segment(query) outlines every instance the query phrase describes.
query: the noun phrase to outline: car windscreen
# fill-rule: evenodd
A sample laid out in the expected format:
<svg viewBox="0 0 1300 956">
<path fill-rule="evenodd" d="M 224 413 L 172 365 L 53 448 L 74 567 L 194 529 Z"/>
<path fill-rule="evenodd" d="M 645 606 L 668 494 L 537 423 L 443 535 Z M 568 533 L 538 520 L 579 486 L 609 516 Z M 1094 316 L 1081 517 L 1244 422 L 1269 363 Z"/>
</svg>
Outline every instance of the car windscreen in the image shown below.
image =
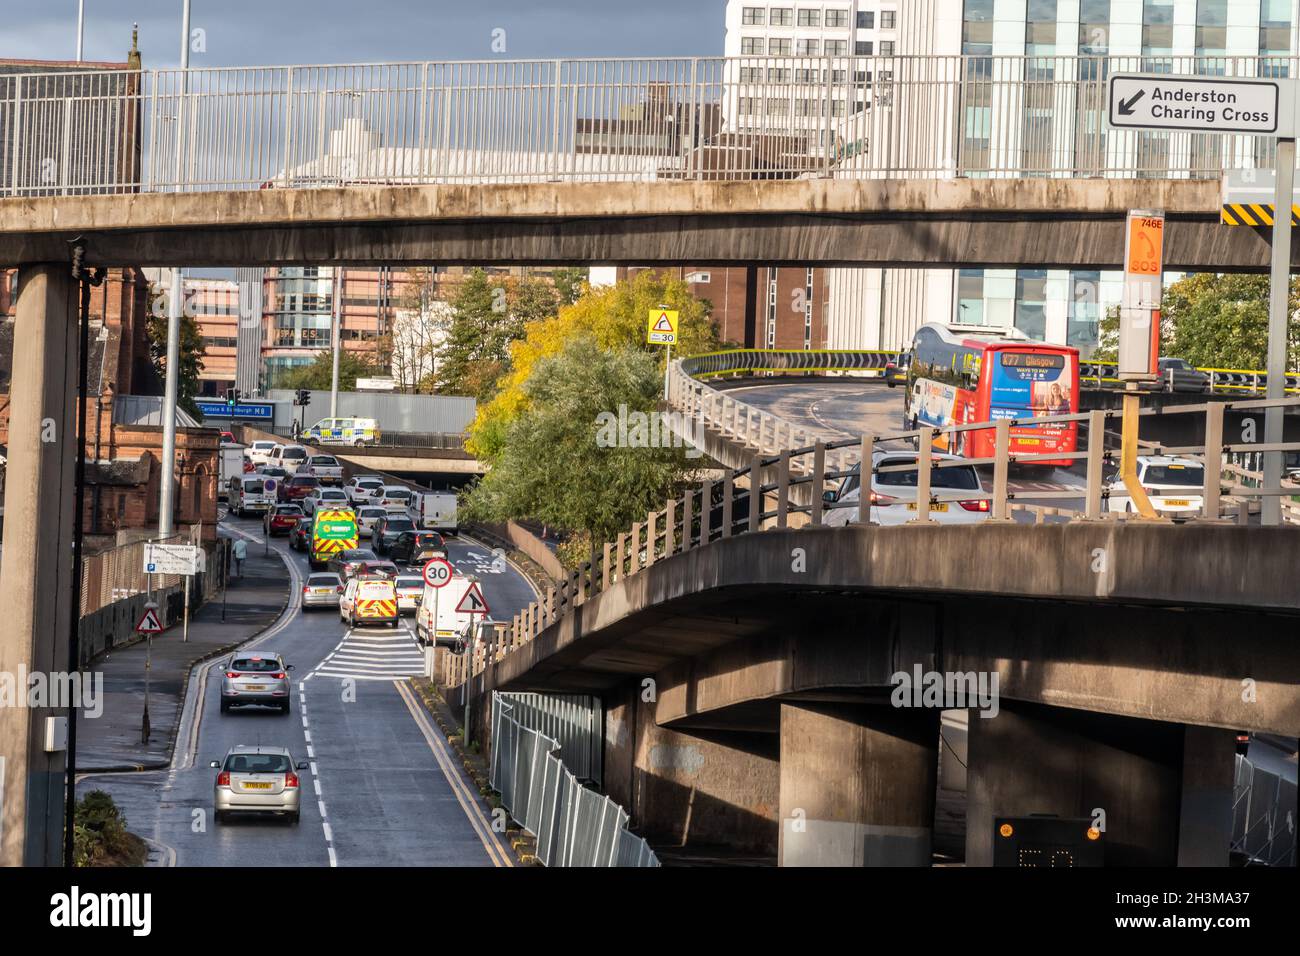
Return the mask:
<svg viewBox="0 0 1300 956">
<path fill-rule="evenodd" d="M 287 756 L 280 754 L 233 754 L 228 757 L 224 769 L 229 772 L 244 773 L 285 773 L 292 770 L 291 762 Z"/>
<path fill-rule="evenodd" d="M 236 671 L 260 673 L 279 672 L 282 668 L 281 663 L 273 658 L 240 658 L 232 661 L 232 669 Z"/>
<path fill-rule="evenodd" d="M 950 467 L 931 469 L 931 488 L 975 491 L 981 488 L 977 472 L 970 466 L 954 466 Z M 909 471 L 887 471 L 876 474 L 872 479 L 876 485 L 888 487 L 916 487 L 918 475 L 916 468 Z M 877 467 L 881 468 L 914 463 L 912 459 L 883 459 Z"/>
<path fill-rule="evenodd" d="M 1175 465 L 1151 465 L 1145 470 L 1142 481 L 1144 485 L 1159 486 L 1174 486 L 1201 487 L 1204 483 L 1204 469 L 1200 466 L 1173 464 Z"/>
</svg>

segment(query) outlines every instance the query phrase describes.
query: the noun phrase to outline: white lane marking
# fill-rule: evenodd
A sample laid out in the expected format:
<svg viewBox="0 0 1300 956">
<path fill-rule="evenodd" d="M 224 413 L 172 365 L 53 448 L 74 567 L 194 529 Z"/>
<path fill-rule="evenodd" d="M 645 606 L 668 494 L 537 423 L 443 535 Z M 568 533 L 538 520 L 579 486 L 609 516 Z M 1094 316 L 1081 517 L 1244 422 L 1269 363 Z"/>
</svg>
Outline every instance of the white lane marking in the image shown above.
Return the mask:
<svg viewBox="0 0 1300 956">
<path fill-rule="evenodd" d="M 427 713 L 415 698 L 412 690 L 405 682 L 393 681 L 395 687 L 434 755 L 440 769 L 447 780 L 458 802 L 495 866 L 513 867 L 513 862 L 499 840 L 495 836 L 491 826 L 477 798 L 452 762 L 446 743 L 432 725 Z"/>
<path fill-rule="evenodd" d="M 326 834 L 327 840 L 332 843 L 332 831 L 331 827 L 329 823 L 323 823 L 323 827 Z"/>
<path fill-rule="evenodd" d="M 331 844 L 328 848 L 329 863 L 330 867 L 337 867 L 337 860 L 334 848 Z"/>
<path fill-rule="evenodd" d="M 309 742 L 307 745 L 307 755 L 309 759 L 315 759 L 315 754 L 314 749 Z"/>
<path fill-rule="evenodd" d="M 318 800 L 318 807 L 321 816 L 324 820 L 327 816 L 325 804 L 322 800 Z"/>
<path fill-rule="evenodd" d="M 313 781 L 313 785 L 316 797 L 320 798 L 322 794 L 320 782 L 318 778 L 314 778 Z"/>
<path fill-rule="evenodd" d="M 314 776 L 318 776 L 319 772 L 317 766 L 317 764 L 313 761 L 310 766 L 310 771 Z"/>
</svg>

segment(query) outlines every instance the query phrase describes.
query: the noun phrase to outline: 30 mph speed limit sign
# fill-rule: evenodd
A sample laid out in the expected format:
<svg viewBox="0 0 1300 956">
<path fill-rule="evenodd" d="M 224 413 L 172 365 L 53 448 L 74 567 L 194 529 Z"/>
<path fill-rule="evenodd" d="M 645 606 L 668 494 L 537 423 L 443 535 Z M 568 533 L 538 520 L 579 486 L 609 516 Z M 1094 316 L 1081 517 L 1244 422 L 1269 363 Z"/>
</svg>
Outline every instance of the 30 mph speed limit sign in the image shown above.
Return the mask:
<svg viewBox="0 0 1300 956">
<path fill-rule="evenodd" d="M 447 585 L 452 578 L 454 571 L 453 567 L 446 559 L 434 558 L 427 562 L 423 569 L 422 576 L 426 584 L 435 588 L 441 588 Z"/>
</svg>

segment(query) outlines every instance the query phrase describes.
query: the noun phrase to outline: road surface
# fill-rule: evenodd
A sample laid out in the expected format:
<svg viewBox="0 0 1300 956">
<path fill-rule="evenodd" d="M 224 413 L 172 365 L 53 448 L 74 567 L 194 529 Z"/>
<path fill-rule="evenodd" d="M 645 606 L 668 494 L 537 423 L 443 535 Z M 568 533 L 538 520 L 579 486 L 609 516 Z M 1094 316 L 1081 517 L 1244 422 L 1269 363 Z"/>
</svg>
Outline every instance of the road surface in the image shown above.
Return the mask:
<svg viewBox="0 0 1300 956">
<path fill-rule="evenodd" d="M 298 598 L 308 569 L 305 556 L 289 549 L 285 538 L 274 538 L 271 547 L 288 557 L 293 580 L 290 606 L 268 631 L 245 648 L 279 652 L 294 668 L 292 711 L 288 716 L 257 708 L 219 713 L 220 659 L 197 667 L 192 674 L 171 769 L 149 773 L 88 775 L 77 782 L 80 794 L 98 788 L 108 791 L 125 813 L 131 830 L 158 845 L 165 860 L 179 866 L 285 866 L 510 865 L 507 849 L 476 802 L 478 794 L 404 678 L 423 673 L 423 659 L 406 618 L 400 629 L 349 629 L 332 610 L 301 611 Z M 260 744 L 287 746 L 296 760 L 310 761 L 310 769 L 302 772 L 302 820 L 296 827 L 278 818 L 239 817 L 218 826 L 212 819 L 213 760 L 221 760 L 233 744 Z M 529 582 L 511 565 L 493 567 L 493 552 L 463 537 L 449 539 L 449 558 L 460 570 L 477 574 L 494 617 L 506 620 L 536 598 Z M 227 519 L 223 527 L 245 536 L 251 549 L 264 547 L 260 522 Z"/>
</svg>

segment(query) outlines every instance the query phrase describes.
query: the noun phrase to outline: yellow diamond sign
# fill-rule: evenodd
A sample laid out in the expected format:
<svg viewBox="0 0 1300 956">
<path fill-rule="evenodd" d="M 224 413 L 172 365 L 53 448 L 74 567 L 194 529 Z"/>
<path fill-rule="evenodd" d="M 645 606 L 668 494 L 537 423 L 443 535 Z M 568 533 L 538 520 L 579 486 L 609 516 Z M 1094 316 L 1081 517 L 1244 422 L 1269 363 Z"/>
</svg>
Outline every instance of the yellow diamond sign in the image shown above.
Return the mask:
<svg viewBox="0 0 1300 956">
<path fill-rule="evenodd" d="M 678 311 L 662 309 L 651 309 L 648 316 L 647 335 L 647 344 L 673 345 L 677 343 L 678 319 L 679 315 Z"/>
</svg>

